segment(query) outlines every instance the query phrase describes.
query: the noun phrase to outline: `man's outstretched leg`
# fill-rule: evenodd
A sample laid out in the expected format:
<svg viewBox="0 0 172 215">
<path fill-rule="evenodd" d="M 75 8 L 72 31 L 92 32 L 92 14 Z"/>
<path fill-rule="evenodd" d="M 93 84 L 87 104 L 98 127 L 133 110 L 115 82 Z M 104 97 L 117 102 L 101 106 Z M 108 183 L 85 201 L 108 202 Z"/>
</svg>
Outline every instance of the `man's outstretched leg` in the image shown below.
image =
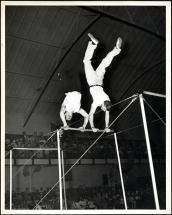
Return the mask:
<svg viewBox="0 0 172 215">
<path fill-rule="evenodd" d="M 117 40 L 116 44 L 112 51 L 109 52 L 106 56 L 101 62 L 97 69 L 96 70 L 97 74 L 100 76 L 104 76 L 106 70 L 105 70 L 111 63 L 114 57 L 118 55 L 121 51 L 122 41 L 123 40 L 119 37 Z"/>
<path fill-rule="evenodd" d="M 88 34 L 88 35 L 91 40 L 91 41 L 88 42 L 88 44 L 85 54 L 83 62 L 85 63 L 86 62 L 87 64 L 87 61 L 91 61 L 92 58 L 95 50 L 96 49 L 99 42 L 94 36 L 93 38 L 93 35 L 89 33 Z"/>
<path fill-rule="evenodd" d="M 93 37 L 93 35 L 89 33 L 88 35 L 91 40 L 91 41 L 88 42 L 88 44 L 85 54 L 83 61 L 85 69 L 86 78 L 87 78 L 88 85 L 92 85 L 93 80 L 95 80 L 96 76 L 97 76 L 95 71 L 93 67 L 92 66 L 91 60 L 93 56 L 94 52 L 97 47 L 98 41 L 97 39 Z"/>
</svg>

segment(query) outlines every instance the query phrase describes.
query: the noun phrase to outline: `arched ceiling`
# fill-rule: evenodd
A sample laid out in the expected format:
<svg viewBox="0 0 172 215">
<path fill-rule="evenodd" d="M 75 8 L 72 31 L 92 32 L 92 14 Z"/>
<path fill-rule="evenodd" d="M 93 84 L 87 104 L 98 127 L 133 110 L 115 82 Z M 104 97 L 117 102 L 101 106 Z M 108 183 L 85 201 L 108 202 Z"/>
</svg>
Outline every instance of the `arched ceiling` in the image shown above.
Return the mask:
<svg viewBox="0 0 172 215">
<path fill-rule="evenodd" d="M 114 59 L 105 76 L 104 85 L 105 90 L 109 95 L 113 103 L 126 98 L 136 93 L 139 89 L 164 94 L 166 88 L 165 84 L 166 68 L 165 63 L 166 59 L 165 52 L 165 7 L 159 6 L 89 6 L 85 7 L 75 6 L 6 6 L 6 51 L 5 55 L 6 59 L 6 112 L 22 112 L 24 115 L 24 124 L 27 124 L 33 113 L 50 114 L 57 117 L 62 102 L 64 97 L 65 92 L 76 89 L 76 87 L 80 87 L 83 94 L 82 105 L 88 112 L 91 104 L 91 98 L 84 74 L 83 59 L 88 40 L 87 32 L 91 32 L 100 40 L 100 44 L 93 60 L 93 65 L 96 67 L 104 56 L 112 49 L 116 42 L 118 36 L 122 37 L 123 41 L 122 54 Z M 159 100 L 151 104 L 159 114 L 164 113 L 164 106 L 159 104 Z M 128 115 L 132 123 L 135 119 L 135 110 Z M 57 118 L 57 125 L 61 119 Z"/>
</svg>

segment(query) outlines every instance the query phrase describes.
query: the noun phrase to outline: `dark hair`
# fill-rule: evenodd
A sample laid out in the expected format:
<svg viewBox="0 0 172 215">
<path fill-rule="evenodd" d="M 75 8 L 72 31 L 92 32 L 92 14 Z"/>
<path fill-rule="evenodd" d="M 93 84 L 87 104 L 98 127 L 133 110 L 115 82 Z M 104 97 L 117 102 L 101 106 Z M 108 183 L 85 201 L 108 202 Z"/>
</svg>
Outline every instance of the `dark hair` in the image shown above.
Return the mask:
<svg viewBox="0 0 172 215">
<path fill-rule="evenodd" d="M 104 101 L 104 106 L 105 106 L 107 110 L 111 110 L 110 109 L 112 105 L 110 101 L 109 100 L 105 100 L 107 101 Z"/>
</svg>

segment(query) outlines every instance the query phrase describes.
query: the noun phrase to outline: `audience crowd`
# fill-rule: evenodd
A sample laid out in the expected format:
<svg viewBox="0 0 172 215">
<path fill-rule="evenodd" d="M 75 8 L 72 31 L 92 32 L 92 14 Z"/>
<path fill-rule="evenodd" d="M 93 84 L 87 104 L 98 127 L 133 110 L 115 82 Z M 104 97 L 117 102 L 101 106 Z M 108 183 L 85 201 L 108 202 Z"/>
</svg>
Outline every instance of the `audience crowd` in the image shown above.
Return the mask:
<svg viewBox="0 0 172 215">
<path fill-rule="evenodd" d="M 6 150 L 6 157 L 9 157 L 9 150 L 13 148 L 56 148 L 57 146 L 56 137 L 51 138 L 48 140 L 49 136 L 44 136 L 43 133 L 37 134 L 36 132 L 32 135 L 27 135 L 24 131 L 22 135 L 14 135 L 6 134 L 5 144 Z M 94 142 L 96 138 L 76 138 L 75 136 L 71 138 L 71 136 L 64 138 L 63 136 L 61 139 L 61 146 L 63 150 L 64 154 L 64 158 L 68 159 L 73 158 L 77 158 L 84 153 L 87 148 Z M 145 141 L 137 140 L 118 140 L 119 150 L 121 158 L 140 159 L 147 158 L 147 153 Z M 100 140 L 89 150 L 85 156 L 85 158 L 113 158 L 116 156 L 114 138 L 109 139 L 105 138 Z M 43 150 L 39 151 L 33 150 L 35 151 L 25 150 L 15 150 L 13 154 L 14 158 L 30 158 L 35 152 L 34 158 L 57 158 L 57 152 L 49 150 L 47 151 Z M 166 151 L 156 144 L 153 144 L 152 149 L 153 156 L 156 158 L 164 158 L 164 152 Z"/>
<path fill-rule="evenodd" d="M 114 186 L 88 187 L 70 188 L 66 189 L 67 209 L 124 209 L 124 202 L 121 187 L 116 185 Z M 52 190 L 41 203 L 37 205 L 40 199 L 48 192 L 50 188 L 42 189 L 44 188 L 37 189 L 33 188 L 29 191 L 28 187 L 25 191 L 13 190 L 12 197 L 12 208 L 15 209 L 55 209 L 59 209 L 60 202 L 59 201 L 59 192 L 57 188 Z M 5 142 L 6 156 L 8 158 L 10 149 L 19 148 L 56 148 L 57 146 L 56 137 L 52 138 L 48 140 L 49 136 L 44 136 L 43 133 L 37 134 L 36 132 L 32 135 L 27 135 L 24 131 L 22 135 L 18 135 L 6 134 Z M 155 208 L 154 202 L 152 194 L 152 189 L 149 187 L 144 187 L 132 189 L 126 187 L 126 193 L 127 205 L 129 209 L 148 209 Z M 61 144 L 64 154 L 64 158 L 77 158 L 84 153 L 87 148 L 96 140 L 92 137 L 82 138 L 74 136 L 64 137 L 62 134 Z M 118 142 L 121 159 L 128 159 L 132 162 L 133 159 L 138 159 L 147 158 L 147 152 L 145 142 L 138 140 L 119 140 Z M 85 158 L 114 158 L 116 155 L 114 139 L 105 138 L 98 141 L 88 152 L 85 156 Z M 45 150 L 37 151 L 33 150 L 14 150 L 13 154 L 13 158 L 31 158 L 35 152 L 34 158 L 45 158 L 49 159 L 53 158 L 57 158 L 57 151 Z M 152 149 L 153 157 L 164 159 L 164 151 L 155 144 L 150 148 Z M 6 209 L 9 209 L 9 191 L 6 191 L 5 202 Z M 63 203 L 65 208 L 65 200 Z M 163 198 L 161 202 L 165 201 Z"/>
<path fill-rule="evenodd" d="M 120 186 L 119 188 L 109 187 L 80 187 L 78 188 L 74 188 L 66 189 L 66 204 L 63 200 L 63 208 L 65 208 L 65 204 L 67 207 L 67 209 L 81 209 L 79 210 L 86 209 L 125 209 L 124 202 L 122 192 Z M 27 187 L 26 190 L 22 192 L 18 191 L 13 191 L 12 196 L 12 208 L 15 209 L 59 209 L 59 193 L 58 189 L 53 189 L 42 201 L 37 206 L 37 202 L 48 192 L 50 188 L 44 189 L 43 188 L 37 189 L 33 189 L 31 192 Z M 152 194 L 152 190 L 148 187 L 139 189 L 126 191 L 126 195 L 127 205 L 128 209 L 140 209 L 147 208 L 151 209 L 155 208 L 154 199 Z M 9 207 L 9 192 L 6 192 L 6 209 L 10 208 Z"/>
</svg>

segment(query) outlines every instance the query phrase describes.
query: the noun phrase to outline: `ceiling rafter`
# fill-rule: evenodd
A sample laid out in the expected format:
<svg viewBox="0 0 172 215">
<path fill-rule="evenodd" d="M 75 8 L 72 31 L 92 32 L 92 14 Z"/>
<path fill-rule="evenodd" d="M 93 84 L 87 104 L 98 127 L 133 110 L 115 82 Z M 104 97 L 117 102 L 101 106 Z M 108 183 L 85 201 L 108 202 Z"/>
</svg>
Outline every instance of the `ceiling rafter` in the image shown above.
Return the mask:
<svg viewBox="0 0 172 215">
<path fill-rule="evenodd" d="M 21 76 L 31 78 L 40 79 L 38 80 L 43 80 L 44 78 L 45 77 L 31 74 L 22 73 L 12 72 L 6 70 L 6 72 L 5 70 L 6 74 L 9 74 Z M 57 79 L 52 79 L 53 82 L 59 82 L 59 80 Z"/>
<path fill-rule="evenodd" d="M 83 9 L 88 10 L 88 11 L 97 13 L 101 15 L 117 21 L 127 25 L 131 26 L 140 30 L 148 33 L 164 41 L 165 41 L 165 38 L 157 33 L 154 32 L 148 29 L 144 28 L 144 27 L 137 24 L 133 23 L 127 21 L 114 16 L 114 15 L 111 14 L 107 12 L 103 11 L 102 10 L 102 9 L 97 10 L 94 8 L 86 6 L 79 6 Z"/>
<path fill-rule="evenodd" d="M 129 85 L 125 91 L 123 93 L 119 100 L 121 100 L 131 87 L 141 78 L 146 74 L 151 71 L 151 70 L 164 63 L 165 63 L 165 60 L 162 60 L 160 61 L 148 68 L 144 69 L 142 73 L 137 76 Z"/>
</svg>

